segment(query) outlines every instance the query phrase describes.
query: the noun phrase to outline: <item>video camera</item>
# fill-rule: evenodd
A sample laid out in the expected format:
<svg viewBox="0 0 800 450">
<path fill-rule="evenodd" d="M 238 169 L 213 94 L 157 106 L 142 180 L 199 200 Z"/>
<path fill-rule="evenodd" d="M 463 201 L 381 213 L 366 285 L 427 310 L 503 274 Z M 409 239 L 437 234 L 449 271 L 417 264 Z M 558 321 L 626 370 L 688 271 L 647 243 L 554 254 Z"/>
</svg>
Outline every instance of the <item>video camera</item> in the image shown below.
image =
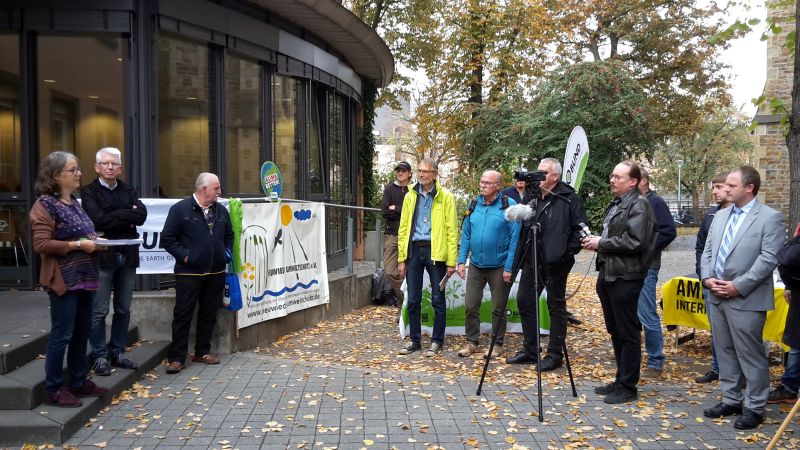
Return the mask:
<svg viewBox="0 0 800 450">
<path fill-rule="evenodd" d="M 546 179 L 547 172 L 541 171 L 529 171 L 516 170 L 513 176 L 514 180 L 525 181 L 527 184 L 538 183 Z"/>
</svg>

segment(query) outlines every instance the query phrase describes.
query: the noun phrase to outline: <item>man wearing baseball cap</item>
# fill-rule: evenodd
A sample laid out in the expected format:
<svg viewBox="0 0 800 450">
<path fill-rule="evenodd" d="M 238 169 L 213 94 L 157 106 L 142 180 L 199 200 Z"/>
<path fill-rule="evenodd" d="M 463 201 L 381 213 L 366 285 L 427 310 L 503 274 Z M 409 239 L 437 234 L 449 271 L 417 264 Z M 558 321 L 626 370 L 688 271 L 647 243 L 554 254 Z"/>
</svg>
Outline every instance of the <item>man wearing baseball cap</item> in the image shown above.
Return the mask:
<svg viewBox="0 0 800 450">
<path fill-rule="evenodd" d="M 403 295 L 401 288 L 403 277 L 400 276 L 398 268 L 398 258 L 397 237 L 404 195 L 408 192 L 408 186 L 411 175 L 411 165 L 405 161 L 399 161 L 395 167 L 395 181 L 387 185 L 384 190 L 381 206 L 382 214 L 386 223 L 383 241 L 383 265 L 384 271 L 389 278 L 395 297 L 398 301 L 397 306 L 401 306 L 403 301 Z"/>
</svg>

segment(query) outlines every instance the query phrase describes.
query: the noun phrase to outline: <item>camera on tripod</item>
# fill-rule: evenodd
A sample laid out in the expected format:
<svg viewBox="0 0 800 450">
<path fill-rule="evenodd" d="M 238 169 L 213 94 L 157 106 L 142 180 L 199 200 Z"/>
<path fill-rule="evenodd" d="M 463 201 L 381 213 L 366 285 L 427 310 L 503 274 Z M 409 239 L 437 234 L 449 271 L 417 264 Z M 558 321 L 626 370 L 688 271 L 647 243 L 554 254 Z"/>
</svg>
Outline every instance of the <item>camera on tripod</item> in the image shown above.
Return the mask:
<svg viewBox="0 0 800 450">
<path fill-rule="evenodd" d="M 529 184 L 533 183 L 537 183 L 545 180 L 546 178 L 547 172 L 543 171 L 532 171 L 516 170 L 513 176 L 514 180 L 524 181 Z"/>
</svg>

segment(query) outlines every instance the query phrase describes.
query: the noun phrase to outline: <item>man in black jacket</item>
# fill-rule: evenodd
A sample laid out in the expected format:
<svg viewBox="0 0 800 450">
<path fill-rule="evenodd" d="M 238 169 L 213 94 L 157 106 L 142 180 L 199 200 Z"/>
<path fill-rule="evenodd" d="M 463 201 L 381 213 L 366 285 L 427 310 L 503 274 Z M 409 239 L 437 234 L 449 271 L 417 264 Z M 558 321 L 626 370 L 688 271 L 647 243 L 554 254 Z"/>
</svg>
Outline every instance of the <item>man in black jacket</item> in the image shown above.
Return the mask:
<svg viewBox="0 0 800 450">
<path fill-rule="evenodd" d="M 541 361 L 540 369 L 545 372 L 561 367 L 567 329 L 566 292 L 567 277 L 574 263 L 574 256 L 580 249 L 579 224 L 588 222 L 581 200 L 572 187 L 561 181 L 562 167 L 558 160 L 551 158 L 544 158 L 537 169 L 546 173 L 545 180 L 540 183 L 541 197 L 536 203 L 535 220 L 541 227 L 541 239 L 548 277 L 545 285 L 539 285 L 539 292 L 533 292 L 534 270 L 530 262 L 530 245 L 523 251 L 518 250 L 515 267 L 521 267 L 522 272 L 518 297 L 518 305 L 524 337 L 523 349 L 505 361 L 510 364 L 534 363 L 539 349 L 539 325 L 536 321 L 535 304 L 543 287 L 547 288 L 547 303 L 550 316 L 550 336 L 546 355 Z M 520 245 L 525 245 L 527 233 L 523 227 L 524 236 L 520 236 Z"/>
<path fill-rule="evenodd" d="M 139 245 L 121 246 L 110 246 L 108 251 L 98 253 L 100 285 L 94 300 L 91 332 L 89 341 L 94 373 L 99 376 L 111 375 L 109 364 L 126 369 L 135 369 L 138 365 L 124 357 L 136 270 L 139 265 Z M 136 190 L 117 178 L 122 173 L 121 154 L 120 149 L 108 147 L 97 151 L 95 169 L 99 177 L 81 190 L 82 206 L 92 220 L 99 235 L 106 239 L 134 239 L 139 237 L 136 227 L 144 224 L 148 212 L 138 197 Z M 112 290 L 114 311 L 109 339 L 106 342 L 106 322 Z"/>
<path fill-rule="evenodd" d="M 192 196 L 182 200 L 171 207 L 165 222 L 161 238 L 163 248 L 175 258 L 176 295 L 172 328 L 172 341 L 167 354 L 168 364 L 167 373 L 179 373 L 184 367 L 187 354 L 189 331 L 195 305 L 199 305 L 193 361 L 208 364 L 219 364 L 219 358 L 211 353 L 211 339 L 216 322 L 217 311 L 222 304 L 225 266 L 227 262 L 226 250 L 231 250 L 233 245 L 232 223 L 227 209 L 216 201 L 221 194 L 219 178 L 211 173 L 201 173 L 195 182 L 196 190 Z"/>
<path fill-rule="evenodd" d="M 642 176 L 638 163 L 629 160 L 619 163 L 614 169 L 610 178 L 610 189 L 614 197 L 604 217 L 602 235 L 583 238 L 582 248 L 598 252 L 597 265 L 598 275 L 596 289 L 602 307 L 607 330 L 611 336 L 617 368 L 615 382 L 595 388 L 595 393 L 605 395 L 604 403 L 616 404 L 634 401 L 638 398 L 637 386 L 640 374 L 641 354 L 641 326 L 637 316 L 638 298 L 648 271 L 658 231 L 658 225 L 648 202 L 639 192 L 637 188 Z"/>
<path fill-rule="evenodd" d="M 396 306 L 401 306 L 403 302 L 403 294 L 401 289 L 403 278 L 399 275 L 398 262 L 397 236 L 404 196 L 408 191 L 408 186 L 411 175 L 411 165 L 405 161 L 400 161 L 395 168 L 395 174 L 396 180 L 386 186 L 383 192 L 381 207 L 382 214 L 386 222 L 383 241 L 383 268 L 390 281 L 395 297 L 398 302 Z"/>
<path fill-rule="evenodd" d="M 779 274 L 785 286 L 784 297 L 789 304 L 782 343 L 790 347 L 780 384 L 771 390 L 768 395 L 768 403 L 793 403 L 797 401 L 800 388 L 800 307 L 797 303 L 800 296 L 791 294 L 800 290 L 800 222 L 796 227 L 793 237 L 777 255 Z"/>
<path fill-rule="evenodd" d="M 712 180 L 712 192 L 713 198 L 717 205 L 709 209 L 705 214 L 698 232 L 696 242 L 696 273 L 699 280 L 700 272 L 701 260 L 708 234 L 710 228 L 717 211 L 728 207 L 731 203 L 725 182 L 727 177 L 727 172 L 722 172 L 716 174 Z M 719 379 L 719 368 L 712 335 L 711 347 L 712 355 L 711 370 L 702 375 L 694 380 L 698 383 L 707 383 L 715 381 Z M 709 292 L 707 288 L 703 287 L 703 299 L 709 299 Z M 710 309 L 706 308 L 707 314 Z"/>
</svg>

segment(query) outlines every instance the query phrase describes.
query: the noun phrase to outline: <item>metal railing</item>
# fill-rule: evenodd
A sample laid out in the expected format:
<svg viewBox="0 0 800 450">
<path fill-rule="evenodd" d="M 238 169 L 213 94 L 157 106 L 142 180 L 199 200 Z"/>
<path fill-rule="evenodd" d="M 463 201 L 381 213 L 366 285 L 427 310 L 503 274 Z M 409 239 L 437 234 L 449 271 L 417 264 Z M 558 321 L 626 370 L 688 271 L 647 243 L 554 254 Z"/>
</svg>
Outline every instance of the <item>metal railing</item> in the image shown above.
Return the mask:
<svg viewBox="0 0 800 450">
<path fill-rule="evenodd" d="M 339 204 L 306 200 L 283 198 L 276 200 L 279 201 L 301 203 L 314 203 L 321 204 L 327 207 L 339 208 L 347 211 L 346 247 L 347 271 L 348 275 L 354 273 L 353 268 L 353 247 L 355 230 L 354 221 L 352 214 L 353 211 L 359 211 L 380 213 L 382 209 Z M 382 258 L 382 245 L 381 218 L 380 214 L 376 214 L 375 227 L 376 252 L 375 259 L 376 269 L 381 268 Z M 242 203 L 274 203 L 275 201 L 265 196 L 260 198 L 241 198 Z"/>
</svg>

